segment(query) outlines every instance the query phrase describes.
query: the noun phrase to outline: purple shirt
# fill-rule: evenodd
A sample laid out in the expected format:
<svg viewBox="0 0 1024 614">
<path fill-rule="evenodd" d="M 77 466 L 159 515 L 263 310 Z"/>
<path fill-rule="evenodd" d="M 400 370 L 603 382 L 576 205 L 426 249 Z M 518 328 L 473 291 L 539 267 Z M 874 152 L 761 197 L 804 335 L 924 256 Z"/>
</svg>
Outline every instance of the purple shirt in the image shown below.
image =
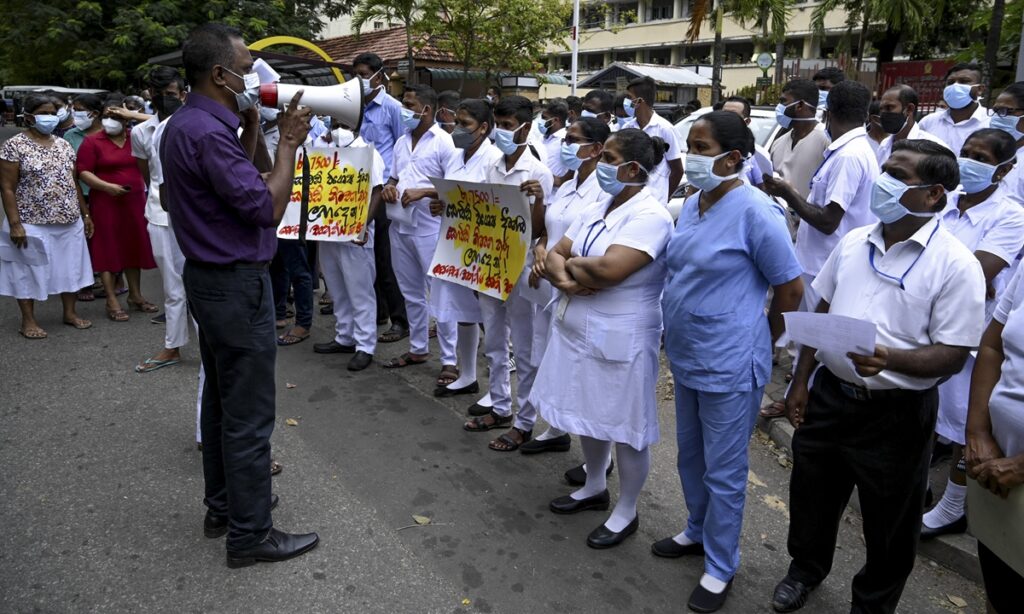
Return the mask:
<svg viewBox="0 0 1024 614">
<path fill-rule="evenodd" d="M 191 91 L 185 105 L 168 119 L 160 147 L 164 181 L 160 189 L 166 193 L 171 227 L 186 258 L 205 263 L 262 262 L 272 260 L 276 249 L 276 228 L 270 191 L 249 159 L 238 137 L 240 118 L 223 106 L 204 96 Z"/>
</svg>

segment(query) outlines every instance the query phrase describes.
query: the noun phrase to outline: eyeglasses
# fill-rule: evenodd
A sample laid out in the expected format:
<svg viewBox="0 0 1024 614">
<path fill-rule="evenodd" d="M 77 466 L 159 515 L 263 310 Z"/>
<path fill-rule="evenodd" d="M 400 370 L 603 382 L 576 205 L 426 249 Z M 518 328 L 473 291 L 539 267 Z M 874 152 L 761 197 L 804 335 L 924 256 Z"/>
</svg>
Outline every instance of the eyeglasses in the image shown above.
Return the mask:
<svg viewBox="0 0 1024 614">
<path fill-rule="evenodd" d="M 996 108 L 990 108 L 986 110 L 989 116 L 995 115 L 1001 117 L 1005 117 L 1008 115 L 1015 115 L 1020 112 L 1024 112 L 1024 108 L 1016 107 L 1000 107 Z"/>
</svg>

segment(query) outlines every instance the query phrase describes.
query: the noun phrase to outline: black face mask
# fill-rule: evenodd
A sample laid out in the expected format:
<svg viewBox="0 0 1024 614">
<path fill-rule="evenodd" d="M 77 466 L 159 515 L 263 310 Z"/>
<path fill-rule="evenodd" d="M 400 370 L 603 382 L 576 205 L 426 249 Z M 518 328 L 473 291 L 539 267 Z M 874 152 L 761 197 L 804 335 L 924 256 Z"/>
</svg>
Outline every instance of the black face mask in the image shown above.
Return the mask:
<svg viewBox="0 0 1024 614">
<path fill-rule="evenodd" d="M 477 139 L 473 132 L 462 126 L 457 126 L 454 130 L 451 136 L 455 147 L 463 150 L 471 148 L 476 143 Z"/>
<path fill-rule="evenodd" d="M 908 120 L 905 114 L 901 112 L 881 112 L 879 116 L 881 128 L 888 134 L 897 134 L 904 128 Z"/>
<path fill-rule="evenodd" d="M 183 101 L 177 96 L 164 95 L 154 99 L 153 103 L 157 110 L 164 115 L 171 115 L 183 105 Z"/>
</svg>

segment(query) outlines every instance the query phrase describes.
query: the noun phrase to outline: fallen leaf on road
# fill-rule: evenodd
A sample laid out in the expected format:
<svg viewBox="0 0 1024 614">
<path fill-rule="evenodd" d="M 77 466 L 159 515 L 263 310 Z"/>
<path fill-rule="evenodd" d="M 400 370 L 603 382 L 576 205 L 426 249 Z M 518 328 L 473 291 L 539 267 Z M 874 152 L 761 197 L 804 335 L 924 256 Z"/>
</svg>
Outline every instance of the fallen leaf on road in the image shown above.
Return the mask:
<svg viewBox="0 0 1024 614">
<path fill-rule="evenodd" d="M 471 604 L 471 600 L 467 598 L 463 598 L 461 603 L 462 603 L 463 606 L 467 606 Z"/>
<path fill-rule="evenodd" d="M 946 596 L 949 601 L 954 605 L 959 608 L 964 608 L 968 605 L 967 601 L 962 598 L 958 596 L 952 595 L 947 594 Z"/>
<path fill-rule="evenodd" d="M 756 474 L 749 470 L 748 475 L 748 483 L 761 487 L 766 487 L 766 485 Z"/>
<path fill-rule="evenodd" d="M 771 509 L 781 512 L 789 519 L 789 512 L 786 503 L 778 497 L 774 495 L 766 495 L 762 497 L 762 501 Z"/>
<path fill-rule="evenodd" d="M 292 418 L 287 418 L 285 423 L 289 426 L 298 426 L 299 422 L 296 420 Z"/>
<path fill-rule="evenodd" d="M 296 385 L 292 383 L 286 383 L 286 388 L 288 389 L 292 389 L 296 388 Z"/>
<path fill-rule="evenodd" d="M 416 524 L 421 525 L 426 525 L 431 523 L 431 518 L 425 516 L 417 515 L 413 515 L 412 517 Z"/>
</svg>

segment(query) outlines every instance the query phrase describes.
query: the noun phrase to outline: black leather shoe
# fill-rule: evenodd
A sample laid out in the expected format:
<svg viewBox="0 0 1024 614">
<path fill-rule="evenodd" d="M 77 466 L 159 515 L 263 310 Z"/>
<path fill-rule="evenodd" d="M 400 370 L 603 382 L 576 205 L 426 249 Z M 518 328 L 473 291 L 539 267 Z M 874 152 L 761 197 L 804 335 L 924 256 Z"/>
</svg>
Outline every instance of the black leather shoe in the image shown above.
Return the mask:
<svg viewBox="0 0 1024 614">
<path fill-rule="evenodd" d="M 569 450 L 571 446 L 571 438 L 569 434 L 565 434 L 561 436 L 544 440 L 540 440 L 534 439 L 521 445 L 519 449 L 522 454 L 536 454 L 546 452 L 565 452 Z"/>
<path fill-rule="evenodd" d="M 702 543 L 697 543 L 686 545 L 679 545 L 671 536 L 653 543 L 650 549 L 654 555 L 665 558 L 677 558 L 688 555 L 704 555 L 705 551 Z"/>
<path fill-rule="evenodd" d="M 318 544 L 319 540 L 317 533 L 297 534 L 290 534 L 271 528 L 266 537 L 258 544 L 248 549 L 237 551 L 227 550 L 227 567 L 232 568 L 239 568 L 253 565 L 258 562 L 278 562 L 299 556 L 313 549 Z"/>
<path fill-rule="evenodd" d="M 731 588 L 732 583 L 731 579 L 727 584 L 724 590 L 720 593 L 714 593 L 708 590 L 699 584 L 695 588 L 689 597 L 688 604 L 689 609 L 695 612 L 704 613 L 716 612 L 724 606 L 728 594 Z"/>
<path fill-rule="evenodd" d="M 781 613 L 786 613 L 796 611 L 804 606 L 810 593 L 815 587 L 806 585 L 787 575 L 776 587 L 773 595 L 772 606 L 775 611 Z"/>
<path fill-rule="evenodd" d="M 320 308 L 320 313 L 323 315 L 329 315 L 333 314 L 333 303 L 329 304 L 323 305 Z"/>
<path fill-rule="evenodd" d="M 362 351 L 357 351 L 348 363 L 347 370 L 352 371 L 361 371 L 367 368 L 372 362 L 373 355 Z"/>
<path fill-rule="evenodd" d="M 588 535 L 586 542 L 589 547 L 597 549 L 604 549 L 611 548 L 620 544 L 628 537 L 637 531 L 639 524 L 639 519 L 637 515 L 621 532 L 614 532 L 610 530 L 602 524 Z"/>
<path fill-rule="evenodd" d="M 216 515 L 210 510 L 208 510 L 204 519 L 204 536 L 208 538 L 218 538 L 224 536 L 228 530 L 228 517 L 225 515 Z M 279 496 L 272 493 L 271 498 L 270 509 L 272 510 L 276 508 L 279 502 Z"/>
<path fill-rule="evenodd" d="M 474 382 L 462 388 L 452 389 L 445 386 L 437 386 L 434 391 L 434 396 L 438 398 L 446 398 L 460 395 L 475 394 L 479 392 L 479 382 Z"/>
<path fill-rule="evenodd" d="M 467 410 L 468 415 L 473 416 L 481 416 L 489 414 L 492 410 L 494 406 L 484 406 L 477 403 L 473 403 Z"/>
<path fill-rule="evenodd" d="M 586 480 L 586 472 L 583 465 L 579 465 L 565 472 L 564 477 L 569 484 L 575 486 L 581 486 L 585 484 Z M 614 460 L 611 460 L 606 471 L 606 477 L 610 475 L 614 468 Z"/>
<path fill-rule="evenodd" d="M 933 528 L 928 527 L 922 524 L 920 535 L 920 541 L 927 541 L 938 537 L 942 535 L 953 534 L 961 534 L 966 532 L 968 527 L 968 522 L 965 515 L 948 524 L 939 527 Z"/>
<path fill-rule="evenodd" d="M 327 354 L 340 353 L 353 353 L 357 350 L 354 345 L 343 345 L 333 340 L 329 342 L 314 344 L 313 348 L 315 353 Z"/>
<path fill-rule="evenodd" d="M 549 509 L 553 512 L 559 514 L 574 514 L 582 511 L 591 510 L 607 510 L 610 503 L 609 491 L 605 490 L 596 495 L 578 500 L 574 499 L 569 495 L 563 496 L 552 500 L 549 504 Z"/>
</svg>

